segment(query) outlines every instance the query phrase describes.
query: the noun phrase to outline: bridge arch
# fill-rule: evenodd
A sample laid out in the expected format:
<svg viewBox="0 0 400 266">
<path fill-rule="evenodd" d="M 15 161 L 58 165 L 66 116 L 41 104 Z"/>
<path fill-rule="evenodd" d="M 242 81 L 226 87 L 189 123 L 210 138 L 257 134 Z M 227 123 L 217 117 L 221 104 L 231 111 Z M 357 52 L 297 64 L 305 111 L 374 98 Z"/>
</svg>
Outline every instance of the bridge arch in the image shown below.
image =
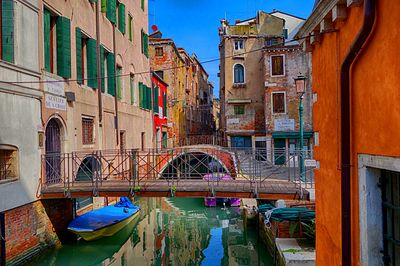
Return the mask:
<svg viewBox="0 0 400 266">
<path fill-rule="evenodd" d="M 189 148 L 181 151 L 168 158 L 162 166 L 159 172 L 159 178 L 183 177 L 193 179 L 202 179 L 206 174 L 218 173 L 233 176 L 231 177 L 236 177 L 236 170 L 234 166 L 233 156 L 225 151 L 219 151 L 227 156 L 229 154 L 231 165 L 229 165 L 219 158 L 214 150 L 209 152 L 207 149 L 203 149 Z"/>
</svg>

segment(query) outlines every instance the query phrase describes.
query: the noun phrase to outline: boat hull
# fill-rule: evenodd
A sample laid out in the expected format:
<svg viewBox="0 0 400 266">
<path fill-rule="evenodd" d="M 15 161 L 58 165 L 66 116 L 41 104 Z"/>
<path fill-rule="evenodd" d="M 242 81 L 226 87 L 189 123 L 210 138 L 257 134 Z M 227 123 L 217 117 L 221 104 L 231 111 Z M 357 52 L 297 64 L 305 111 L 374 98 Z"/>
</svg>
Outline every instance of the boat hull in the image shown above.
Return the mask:
<svg viewBox="0 0 400 266">
<path fill-rule="evenodd" d="M 105 237 L 111 236 L 113 235 L 122 229 L 139 216 L 140 211 L 137 211 L 137 212 L 125 219 L 119 222 L 103 228 L 96 230 L 91 230 L 93 231 L 87 230 L 88 231 L 80 230 L 76 230 L 68 228 L 68 230 L 69 230 L 74 233 L 81 237 L 85 240 L 87 241 L 91 241 L 99 239 Z"/>
<path fill-rule="evenodd" d="M 240 206 L 240 202 L 241 203 L 239 198 L 218 198 L 218 199 L 214 197 L 205 197 L 204 199 L 204 203 L 206 207 L 215 207 L 219 204 L 222 204 L 223 206 L 224 202 L 227 206 L 236 207 Z"/>
</svg>

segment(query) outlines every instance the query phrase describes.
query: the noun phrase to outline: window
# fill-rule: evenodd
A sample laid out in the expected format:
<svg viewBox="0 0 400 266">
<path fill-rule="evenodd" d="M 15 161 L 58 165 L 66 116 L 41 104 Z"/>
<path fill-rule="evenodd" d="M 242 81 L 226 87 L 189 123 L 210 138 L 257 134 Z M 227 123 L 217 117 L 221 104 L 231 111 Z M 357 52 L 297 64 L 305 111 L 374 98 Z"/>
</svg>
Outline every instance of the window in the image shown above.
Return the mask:
<svg viewBox="0 0 400 266">
<path fill-rule="evenodd" d="M 155 55 L 158 56 L 163 56 L 163 47 L 156 47 L 155 50 Z"/>
<path fill-rule="evenodd" d="M 237 115 L 243 115 L 245 111 L 245 106 L 243 105 L 235 105 L 234 108 L 234 114 Z"/>
<path fill-rule="evenodd" d="M 14 64 L 14 1 L 10 0 L 2 0 L 0 3 L 0 10 L 1 14 L 0 17 L 0 59 L 7 61 Z"/>
<path fill-rule="evenodd" d="M 164 79 L 164 72 L 162 71 L 155 71 L 156 75 L 162 79 Z"/>
<path fill-rule="evenodd" d="M 43 21 L 44 29 L 43 27 L 44 32 L 43 36 L 44 40 L 44 56 L 45 70 L 52 73 L 55 73 L 60 76 L 66 78 L 71 78 L 71 60 L 70 29 L 70 20 L 65 17 L 58 16 L 52 13 L 46 8 L 44 8 Z"/>
<path fill-rule="evenodd" d="M 235 51 L 244 49 L 244 40 L 240 39 L 238 40 L 234 40 L 234 49 Z"/>
<path fill-rule="evenodd" d="M 117 21 L 117 1 L 115 0 L 102 0 L 102 12 L 104 12 L 105 11 L 107 19 L 113 24 L 115 25 Z"/>
<path fill-rule="evenodd" d="M 100 45 L 100 62 L 101 80 L 101 90 L 104 94 L 106 92 L 107 84 L 105 78 L 107 75 L 107 68 L 105 67 L 107 64 L 107 55 L 108 51 L 106 51 L 103 45 Z"/>
<path fill-rule="evenodd" d="M 141 82 L 139 82 L 139 106 L 142 108 L 149 110 L 151 110 L 151 89 Z"/>
<path fill-rule="evenodd" d="M 19 174 L 18 159 L 18 151 L 16 147 L 8 145 L 0 145 L 0 183 L 5 180 L 8 180 L 18 178 Z"/>
<path fill-rule="evenodd" d="M 148 36 L 142 29 L 141 34 L 141 46 L 142 52 L 147 58 L 148 56 Z"/>
<path fill-rule="evenodd" d="M 162 132 L 162 148 L 167 148 L 168 137 L 167 136 L 167 132 Z"/>
<path fill-rule="evenodd" d="M 159 87 L 155 85 L 154 87 L 153 94 L 153 109 L 154 113 L 158 114 L 159 112 L 159 95 L 160 89 Z"/>
<path fill-rule="evenodd" d="M 128 35 L 129 41 L 131 41 L 132 43 L 133 39 L 133 27 L 132 23 L 133 19 L 131 15 L 129 13 L 128 16 Z"/>
<path fill-rule="evenodd" d="M 285 93 L 283 92 L 278 92 L 276 93 L 272 93 L 273 109 L 273 113 L 285 113 Z"/>
<path fill-rule="evenodd" d="M 241 64 L 235 64 L 234 67 L 234 83 L 238 84 L 243 83 L 244 83 L 245 77 L 244 70 L 244 66 Z"/>
<path fill-rule="evenodd" d="M 82 33 L 80 28 L 76 28 L 76 58 L 77 84 L 85 84 L 94 89 L 98 88 L 97 87 L 97 61 L 96 44 L 96 40 L 93 39 L 86 36 Z"/>
<path fill-rule="evenodd" d="M 278 46 L 280 43 L 281 42 L 279 38 L 268 38 L 267 40 L 266 38 L 265 44 L 267 47 Z"/>
<path fill-rule="evenodd" d="M 134 74 L 131 73 L 130 76 L 130 87 L 131 103 L 132 105 L 136 104 L 136 91 L 134 85 L 135 87 L 135 82 L 134 78 L 135 80 Z"/>
<path fill-rule="evenodd" d="M 93 144 L 94 142 L 94 122 L 93 118 L 89 118 L 85 117 L 83 118 L 82 119 L 82 143 L 85 144 Z"/>
<path fill-rule="evenodd" d="M 125 150 L 126 148 L 126 132 L 125 130 L 121 130 L 120 133 L 120 148 L 121 150 Z"/>
<path fill-rule="evenodd" d="M 271 67 L 270 65 L 271 71 L 271 76 L 281 76 L 285 75 L 284 60 L 284 56 L 282 55 L 278 55 L 276 56 L 271 56 Z"/>
<path fill-rule="evenodd" d="M 125 34 L 126 23 L 125 14 L 125 5 L 119 2 L 117 2 L 117 22 L 118 30 L 123 34 Z"/>
<path fill-rule="evenodd" d="M 400 203 L 400 173 L 387 171 L 382 171 L 381 185 L 382 189 L 382 201 L 383 233 L 383 247 L 384 245 L 383 256 L 384 254 L 383 260 L 385 265 L 395 266 L 400 264 Z"/>
<path fill-rule="evenodd" d="M 117 94 L 117 98 L 118 100 L 122 100 L 123 96 L 123 92 L 122 75 L 122 68 L 119 66 L 117 66 L 116 71 Z"/>
</svg>

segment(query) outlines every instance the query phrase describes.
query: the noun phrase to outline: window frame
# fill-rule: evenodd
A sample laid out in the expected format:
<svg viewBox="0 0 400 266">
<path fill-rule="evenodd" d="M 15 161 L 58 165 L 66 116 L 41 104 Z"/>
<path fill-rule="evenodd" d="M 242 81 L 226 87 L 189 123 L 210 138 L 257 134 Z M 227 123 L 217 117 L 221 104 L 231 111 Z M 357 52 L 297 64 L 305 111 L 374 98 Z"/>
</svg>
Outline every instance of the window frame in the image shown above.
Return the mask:
<svg viewBox="0 0 400 266">
<path fill-rule="evenodd" d="M 17 146 L 5 144 L 0 144 L 0 180 L 0 184 L 11 182 L 18 180 L 20 177 L 20 167 L 19 150 Z M 3 158 L 2 153 L 5 152 L 10 152 L 11 154 L 12 155 L 7 157 L 8 159 L 4 159 L 4 167 L 8 166 L 6 160 L 12 161 L 11 162 L 9 167 L 14 168 L 12 169 L 15 173 L 15 175 L 7 177 L 7 171 L 8 167 L 3 169 L 3 166 L 1 158 Z M 2 177 L 2 173 L 4 170 L 4 174 L 5 178 L 1 178 Z M 6 157 L 5 155 L 4 158 L 6 158 Z"/>
<path fill-rule="evenodd" d="M 287 107 L 286 104 L 286 92 L 284 91 L 275 91 L 277 92 L 272 92 L 271 95 L 271 113 L 274 114 L 286 114 Z M 284 103 L 283 102 L 284 111 L 282 112 L 275 112 L 274 109 L 274 95 L 277 94 L 282 94 L 284 95 L 283 99 Z"/>
<path fill-rule="evenodd" d="M 131 13 L 129 11 L 128 14 L 128 40 L 131 42 L 133 42 L 133 17 Z"/>
<path fill-rule="evenodd" d="M 243 104 L 236 104 L 232 107 L 234 107 L 234 113 L 235 117 L 237 115 L 244 115 L 245 113 L 245 105 Z M 242 112 L 239 112 L 240 111 Z"/>
<path fill-rule="evenodd" d="M 233 66 L 232 71 L 233 69 L 233 84 L 246 84 L 246 69 L 244 65 L 245 64 L 239 63 L 235 63 Z M 237 65 L 241 65 L 243 68 L 243 82 L 235 82 L 235 68 Z"/>
<path fill-rule="evenodd" d="M 82 135 L 82 145 L 91 145 L 95 144 L 95 132 L 94 117 L 87 116 L 83 116 L 81 117 Z M 85 126 L 87 125 L 91 126 L 91 131 L 88 130 L 90 130 L 90 126 L 88 129 L 87 139 L 86 140 L 85 133 Z M 89 135 L 91 132 L 91 136 Z M 87 123 L 90 122 L 90 124 Z"/>
<path fill-rule="evenodd" d="M 286 61 L 285 54 L 278 54 L 276 55 L 271 55 L 270 58 L 269 67 L 270 65 L 270 76 L 273 77 L 282 77 L 286 76 L 286 68 L 285 63 Z M 274 75 L 273 72 L 273 57 L 282 57 L 283 73 L 284 74 Z"/>
<path fill-rule="evenodd" d="M 234 39 L 233 41 L 233 45 L 234 51 L 241 51 L 245 49 L 245 40 L 243 39 Z M 240 44 L 239 43 L 241 42 L 242 44 L 242 48 L 237 48 L 239 49 L 236 48 L 236 43 Z M 237 46 L 239 47 L 239 45 Z"/>
<path fill-rule="evenodd" d="M 163 56 L 163 47 L 161 46 L 157 46 L 159 47 L 155 47 L 155 56 L 159 57 Z M 161 49 L 161 55 L 159 52 Z"/>
</svg>

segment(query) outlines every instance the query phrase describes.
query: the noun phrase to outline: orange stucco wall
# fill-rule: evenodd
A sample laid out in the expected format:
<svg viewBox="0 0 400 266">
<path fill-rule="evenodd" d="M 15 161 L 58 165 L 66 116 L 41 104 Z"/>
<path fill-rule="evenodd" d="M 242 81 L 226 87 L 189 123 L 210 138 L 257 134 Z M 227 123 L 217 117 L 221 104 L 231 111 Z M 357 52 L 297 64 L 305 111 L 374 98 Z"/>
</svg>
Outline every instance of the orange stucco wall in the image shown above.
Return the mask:
<svg viewBox="0 0 400 266">
<path fill-rule="evenodd" d="M 359 251 L 358 186 L 357 154 L 369 154 L 389 156 L 400 156 L 400 139 L 398 138 L 400 130 L 400 79 L 399 48 L 400 30 L 397 26 L 400 21 L 400 6 L 396 1 L 382 0 L 377 3 L 377 20 L 373 34 L 364 48 L 352 69 L 351 82 L 351 100 L 352 186 L 352 254 L 353 265 L 361 265 L 359 259 Z M 315 158 L 320 161 L 320 169 L 316 171 L 317 251 L 317 265 L 341 265 L 341 215 L 340 194 L 341 190 L 340 173 L 340 92 L 339 81 L 341 63 L 362 24 L 363 16 L 363 6 L 348 8 L 348 18 L 343 22 L 336 23 L 334 27 L 340 31 L 325 34 L 319 44 L 315 45 L 312 52 L 313 77 L 313 92 L 317 93 L 318 99 L 313 108 L 313 120 L 315 132 L 319 132 L 319 146 L 315 147 Z"/>
</svg>

